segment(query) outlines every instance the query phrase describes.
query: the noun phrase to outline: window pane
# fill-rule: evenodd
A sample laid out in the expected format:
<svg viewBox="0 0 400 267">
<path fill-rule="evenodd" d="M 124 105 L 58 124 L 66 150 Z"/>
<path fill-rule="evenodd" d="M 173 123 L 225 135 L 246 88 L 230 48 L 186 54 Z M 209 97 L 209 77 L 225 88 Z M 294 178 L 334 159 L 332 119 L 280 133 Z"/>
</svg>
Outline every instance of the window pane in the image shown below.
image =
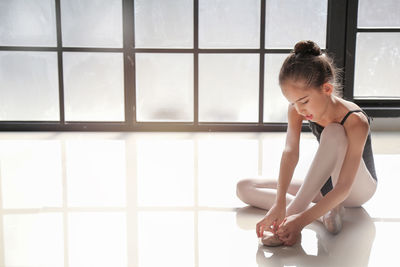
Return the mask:
<svg viewBox="0 0 400 267">
<path fill-rule="evenodd" d="M 398 85 L 400 82 L 399 72 L 400 66 L 400 33 L 358 33 L 357 36 L 354 90 L 354 97 L 400 97 L 400 90 Z"/>
<path fill-rule="evenodd" d="M 206 122 L 258 122 L 258 114 L 259 78 L 259 55 L 247 54 L 225 54 L 221 55 L 205 54 L 199 55 L 199 121 Z"/>
<path fill-rule="evenodd" d="M 116 53 L 91 53 L 65 52 L 63 61 L 64 69 L 65 120 L 69 121 L 124 121 L 124 92 L 123 59 L 122 54 Z"/>
<path fill-rule="evenodd" d="M 203 0 L 199 2 L 199 47 L 204 48 L 260 48 L 260 0 L 248 0 L 244 1 L 240 0 Z"/>
<path fill-rule="evenodd" d="M 264 97 L 264 122 L 287 122 L 287 113 L 288 103 L 287 99 L 282 95 L 281 89 L 279 85 L 279 75 L 280 69 L 282 65 L 288 54 L 265 54 L 265 74 Z"/>
<path fill-rule="evenodd" d="M 27 121 L 31 120 L 40 121 L 52 121 L 59 120 L 58 75 L 57 54 L 53 52 L 12 52 L 2 51 L 0 54 L 0 82 L 1 86 L 0 95 L 0 120 L 7 121 Z"/>
<path fill-rule="evenodd" d="M 193 0 L 175 0 L 171 1 L 159 0 L 135 0 L 135 46 L 145 48 L 193 48 Z"/>
<path fill-rule="evenodd" d="M 266 37 L 265 42 L 266 48 L 293 48 L 296 43 L 301 40 L 313 40 L 322 48 L 326 47 L 327 13 L 327 0 L 305 0 L 301 1 L 295 0 L 268 0 L 266 3 Z"/>
<path fill-rule="evenodd" d="M 361 28 L 365 27 L 374 28 L 385 28 L 400 27 L 400 1 L 396 0 L 382 0 L 378 1 L 374 0 L 359 0 L 358 21 L 358 27 Z"/>
<path fill-rule="evenodd" d="M 18 1 L 0 1 L 0 45 L 5 46 L 57 46 L 56 32 L 55 11 L 55 0 L 20 0 Z"/>
<path fill-rule="evenodd" d="M 137 121 L 193 121 L 193 54 L 136 54 L 136 81 Z"/>
<path fill-rule="evenodd" d="M 122 0 L 69 0 L 67 1 L 61 1 L 62 34 L 63 46 L 72 47 L 122 47 Z"/>
</svg>

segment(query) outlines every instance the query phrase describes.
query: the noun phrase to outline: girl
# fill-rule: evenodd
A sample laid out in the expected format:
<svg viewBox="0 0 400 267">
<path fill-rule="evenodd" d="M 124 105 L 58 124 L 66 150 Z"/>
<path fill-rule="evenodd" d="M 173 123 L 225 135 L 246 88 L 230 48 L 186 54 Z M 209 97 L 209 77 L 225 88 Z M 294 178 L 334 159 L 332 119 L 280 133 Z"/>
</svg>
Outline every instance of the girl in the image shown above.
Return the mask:
<svg viewBox="0 0 400 267">
<path fill-rule="evenodd" d="M 279 83 L 283 94 L 289 102 L 288 109 L 288 124 L 285 148 L 282 154 L 278 181 L 250 179 L 240 181 L 237 185 L 237 195 L 243 202 L 256 207 L 268 210 L 267 214 L 256 226 L 257 236 L 261 238 L 264 245 L 272 246 L 277 245 L 293 245 L 297 240 L 302 229 L 313 221 L 320 218 L 329 232 L 336 234 L 341 230 L 343 207 L 359 207 L 373 196 L 377 186 L 377 180 L 374 165 L 369 127 L 369 117 L 356 104 L 345 100 L 333 93 L 338 89 L 337 70 L 334 66 L 332 61 L 326 54 L 322 54 L 318 45 L 311 41 L 300 41 L 295 45 L 294 50 L 286 59 L 281 68 L 279 76 Z M 319 146 L 308 172 L 302 184 L 291 182 L 292 176 L 299 157 L 299 140 L 303 120 L 308 120 L 312 133 L 318 138 Z"/>
</svg>

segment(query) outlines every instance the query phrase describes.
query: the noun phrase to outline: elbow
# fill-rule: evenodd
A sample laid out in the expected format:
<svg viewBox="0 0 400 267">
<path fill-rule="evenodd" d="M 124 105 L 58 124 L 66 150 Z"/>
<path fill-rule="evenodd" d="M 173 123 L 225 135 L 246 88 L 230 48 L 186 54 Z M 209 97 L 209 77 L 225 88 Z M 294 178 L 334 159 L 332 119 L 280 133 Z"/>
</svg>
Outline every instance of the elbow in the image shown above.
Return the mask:
<svg viewBox="0 0 400 267">
<path fill-rule="evenodd" d="M 282 158 L 286 158 L 287 159 L 295 165 L 297 165 L 299 158 L 299 151 L 297 150 L 291 150 L 285 149 L 282 154 Z"/>
</svg>

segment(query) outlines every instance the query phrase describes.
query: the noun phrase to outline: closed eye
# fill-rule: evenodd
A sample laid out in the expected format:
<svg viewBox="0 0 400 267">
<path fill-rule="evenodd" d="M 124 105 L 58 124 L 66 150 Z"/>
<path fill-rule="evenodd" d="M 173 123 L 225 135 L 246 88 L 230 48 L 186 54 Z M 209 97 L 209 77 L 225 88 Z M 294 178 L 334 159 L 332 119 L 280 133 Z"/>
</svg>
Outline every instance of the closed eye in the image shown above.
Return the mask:
<svg viewBox="0 0 400 267">
<path fill-rule="evenodd" d="M 304 102 L 302 102 L 302 104 L 306 104 L 310 101 L 308 100 Z"/>
</svg>

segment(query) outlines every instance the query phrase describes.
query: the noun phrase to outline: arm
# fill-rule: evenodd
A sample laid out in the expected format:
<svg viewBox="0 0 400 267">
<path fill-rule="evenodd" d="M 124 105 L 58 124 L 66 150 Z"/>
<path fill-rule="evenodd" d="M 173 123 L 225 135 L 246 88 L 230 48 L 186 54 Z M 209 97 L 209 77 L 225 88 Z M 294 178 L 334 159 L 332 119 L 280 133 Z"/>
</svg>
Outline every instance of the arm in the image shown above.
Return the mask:
<svg viewBox="0 0 400 267">
<path fill-rule="evenodd" d="M 256 230 L 258 237 L 263 237 L 264 230 L 271 231 L 271 226 L 275 225 L 274 230 L 275 231 L 275 227 L 283 221 L 286 213 L 286 193 L 290 184 L 295 167 L 297 165 L 299 152 L 299 141 L 303 117 L 299 115 L 293 106 L 289 105 L 288 112 L 288 124 L 285 148 L 282 154 L 278 182 L 276 199 L 274 204 L 263 219 L 256 224 Z"/>
<path fill-rule="evenodd" d="M 276 201 L 275 200 L 276 205 L 286 207 L 286 194 L 299 158 L 299 142 L 301 130 L 302 125 L 303 117 L 297 113 L 296 109 L 291 105 L 289 105 L 288 110 L 288 126 L 287 131 L 285 148 L 282 154 L 278 181 Z"/>
<path fill-rule="evenodd" d="M 350 116 L 348 120 L 348 127 L 346 127 L 346 133 L 348 141 L 348 145 L 346 153 L 337 183 L 334 188 L 315 205 L 311 208 L 301 213 L 299 219 L 303 227 L 307 225 L 316 219 L 322 216 L 345 200 L 349 194 L 362 158 L 363 149 L 368 135 L 369 127 L 368 122 L 362 119 L 358 116 Z"/>
</svg>

